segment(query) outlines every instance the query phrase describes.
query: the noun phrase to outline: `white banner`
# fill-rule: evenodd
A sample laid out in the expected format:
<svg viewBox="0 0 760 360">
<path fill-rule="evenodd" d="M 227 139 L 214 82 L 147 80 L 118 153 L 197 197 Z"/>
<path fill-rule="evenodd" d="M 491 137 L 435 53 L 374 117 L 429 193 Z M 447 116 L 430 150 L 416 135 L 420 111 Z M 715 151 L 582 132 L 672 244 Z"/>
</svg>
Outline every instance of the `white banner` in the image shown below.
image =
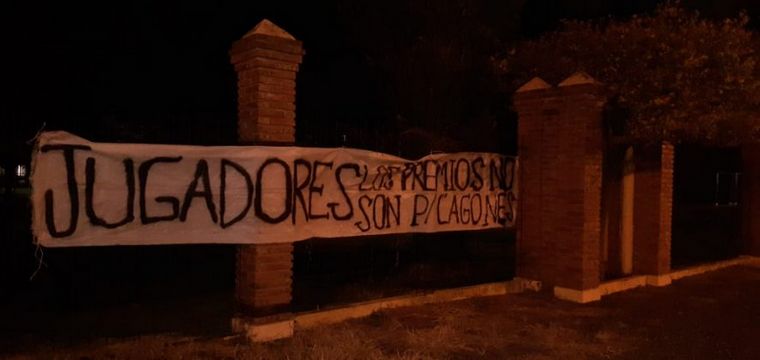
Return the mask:
<svg viewBox="0 0 760 360">
<path fill-rule="evenodd" d="M 476 230 L 513 226 L 516 212 L 516 158 L 489 153 L 435 154 L 413 161 L 385 154 L 355 149 L 246 146 L 211 147 L 138 144 L 94 143 L 64 132 L 41 133 L 33 158 L 32 175 L 33 232 L 39 244 L 52 247 L 75 246 L 210 243 L 271 243 L 292 242 L 314 237 L 337 237 L 401 233 Z"/>
</svg>

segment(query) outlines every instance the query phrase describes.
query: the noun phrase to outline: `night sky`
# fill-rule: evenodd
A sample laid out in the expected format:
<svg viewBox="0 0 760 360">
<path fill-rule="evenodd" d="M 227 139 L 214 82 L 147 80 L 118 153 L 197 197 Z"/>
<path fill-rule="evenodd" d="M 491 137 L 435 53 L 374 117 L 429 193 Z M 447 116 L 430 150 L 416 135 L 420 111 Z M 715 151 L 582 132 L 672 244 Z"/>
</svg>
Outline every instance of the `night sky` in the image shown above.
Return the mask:
<svg viewBox="0 0 760 360">
<path fill-rule="evenodd" d="M 299 144 L 335 146 L 340 133 L 359 134 L 357 129 L 401 131 L 403 126 L 431 126 L 431 122 L 416 122 L 413 115 L 399 125 L 400 94 L 389 90 L 392 77 L 373 68 L 378 53 L 391 56 L 407 42 L 426 36 L 437 36 L 431 29 L 445 33 L 458 31 L 461 24 L 444 19 L 430 26 L 426 10 L 443 3 L 439 1 L 385 1 L 358 5 L 346 0 L 298 2 L 290 1 L 130 1 L 102 1 L 89 4 L 67 1 L 48 2 L 18 1 L 5 2 L 0 13 L 2 44 L 2 99 L 0 105 L 3 162 L 26 161 L 29 154 L 28 141 L 45 122 L 47 130 L 63 129 L 96 141 L 114 141 L 213 144 L 232 144 L 235 140 L 235 76 L 228 59 L 229 46 L 263 18 L 268 18 L 304 42 L 306 54 L 298 79 L 298 127 L 321 135 L 310 136 L 299 130 Z M 556 28 L 560 18 L 591 19 L 609 15 L 622 18 L 634 13 L 651 11 L 658 1 L 648 0 L 572 1 L 562 0 L 461 1 L 445 3 L 475 3 L 475 21 L 490 30 L 505 48 L 516 41 Z M 741 9 L 749 10 L 755 28 L 760 6 L 752 0 L 685 1 L 710 17 L 734 16 Z M 384 149 L 378 144 L 361 145 L 354 134 L 346 145 Z M 494 108 L 503 107 L 508 108 L 504 94 L 494 100 Z"/>
</svg>

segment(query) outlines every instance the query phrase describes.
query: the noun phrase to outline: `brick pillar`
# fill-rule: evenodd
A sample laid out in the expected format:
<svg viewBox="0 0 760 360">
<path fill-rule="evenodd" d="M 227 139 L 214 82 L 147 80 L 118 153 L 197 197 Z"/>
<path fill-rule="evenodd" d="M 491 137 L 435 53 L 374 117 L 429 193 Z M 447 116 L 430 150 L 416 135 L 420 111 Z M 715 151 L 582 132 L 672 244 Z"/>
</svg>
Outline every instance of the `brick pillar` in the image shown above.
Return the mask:
<svg viewBox="0 0 760 360">
<path fill-rule="evenodd" d="M 302 44 L 286 32 L 267 20 L 263 20 L 233 45 L 230 52 L 231 61 L 237 73 L 238 85 L 238 141 L 243 144 L 272 145 L 292 145 L 295 140 L 295 78 L 303 55 Z M 291 298 L 293 244 L 281 244 L 243 245 L 238 247 L 236 274 L 236 295 L 239 313 L 244 316 L 253 316 L 257 317 L 290 311 Z"/>
<path fill-rule="evenodd" d="M 666 275 L 670 272 L 671 248 L 672 210 L 674 147 L 668 143 L 663 143 L 659 145 L 640 145 L 635 147 L 634 152 L 635 162 L 634 191 L 634 273 L 642 275 L 654 275 L 648 279 L 648 284 L 661 286 L 671 283 Z"/>
<path fill-rule="evenodd" d="M 518 132 L 520 168 L 520 184 L 517 275 L 521 278 L 541 281 L 544 285 L 554 286 L 555 295 L 561 298 L 581 302 L 595 301 L 599 298 L 598 286 L 600 281 L 600 221 L 603 141 L 602 124 L 602 109 L 605 99 L 598 84 L 586 74 L 578 73 L 561 82 L 556 89 L 537 77 L 518 90 L 514 97 L 515 106 L 519 115 Z"/>
<path fill-rule="evenodd" d="M 742 160 L 741 193 L 740 203 L 742 210 L 742 235 L 743 241 L 742 252 L 747 255 L 760 256 L 760 145 L 756 144 L 742 146 L 741 154 Z"/>
</svg>

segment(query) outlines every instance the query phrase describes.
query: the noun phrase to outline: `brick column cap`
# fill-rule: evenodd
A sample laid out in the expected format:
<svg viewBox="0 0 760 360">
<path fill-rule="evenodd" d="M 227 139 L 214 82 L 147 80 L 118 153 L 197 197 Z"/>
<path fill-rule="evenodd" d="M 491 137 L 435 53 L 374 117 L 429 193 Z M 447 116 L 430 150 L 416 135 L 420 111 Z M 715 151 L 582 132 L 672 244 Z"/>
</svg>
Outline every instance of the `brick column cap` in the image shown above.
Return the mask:
<svg viewBox="0 0 760 360">
<path fill-rule="evenodd" d="M 570 96 L 574 98 L 581 96 L 578 100 L 582 101 L 587 98 L 597 105 L 604 103 L 593 98 L 599 95 L 606 100 L 607 94 L 602 83 L 598 81 L 584 71 L 578 71 L 561 81 L 556 87 L 551 85 L 539 77 L 535 77 L 517 89 L 514 95 L 513 100 L 516 106 L 521 107 L 535 108 L 539 102 L 549 99 L 561 98 Z"/>
<path fill-rule="evenodd" d="M 587 85 L 592 84 L 601 85 L 598 81 L 585 72 L 581 71 L 578 71 L 568 77 L 559 83 L 557 87 L 563 87 L 579 85 Z"/>
<path fill-rule="evenodd" d="M 244 35 L 243 38 L 249 37 L 258 34 L 265 35 L 287 39 L 292 40 L 296 40 L 292 35 L 267 19 L 263 19 L 251 30 Z"/>
<path fill-rule="evenodd" d="M 579 71 L 571 75 L 559 83 L 555 90 L 563 95 L 560 96 L 571 96 L 575 99 L 573 101 L 577 103 L 584 101 L 583 99 L 589 100 L 595 104 L 595 106 L 600 106 L 604 104 L 608 96 L 607 92 L 603 84 L 592 77 L 583 71 Z"/>
<path fill-rule="evenodd" d="M 534 77 L 516 90 L 517 93 L 539 90 L 545 90 L 553 87 L 545 81 L 539 77 Z"/>
<path fill-rule="evenodd" d="M 301 41 L 297 40 L 290 34 L 267 19 L 264 19 L 244 35 L 241 39 L 234 42 L 229 53 L 232 63 L 236 64 L 244 62 L 253 57 L 261 57 L 268 58 L 289 63 L 300 64 L 304 53 Z"/>
</svg>

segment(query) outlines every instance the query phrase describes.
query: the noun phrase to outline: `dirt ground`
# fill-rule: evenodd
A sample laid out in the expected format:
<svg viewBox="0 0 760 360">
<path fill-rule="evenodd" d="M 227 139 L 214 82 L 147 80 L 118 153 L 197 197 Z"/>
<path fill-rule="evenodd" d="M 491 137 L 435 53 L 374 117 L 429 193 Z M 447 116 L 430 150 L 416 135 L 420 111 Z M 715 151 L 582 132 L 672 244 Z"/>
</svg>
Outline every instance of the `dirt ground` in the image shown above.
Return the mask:
<svg viewBox="0 0 760 360">
<path fill-rule="evenodd" d="M 383 311 L 366 318 L 298 332 L 293 338 L 266 344 L 250 344 L 222 330 L 215 330 L 206 335 L 187 335 L 191 333 L 201 334 L 207 324 L 199 320 L 187 332 L 155 333 L 151 335 L 71 338 L 66 336 L 67 325 L 57 325 L 58 336 L 44 336 L 27 329 L 27 333 L 5 333 L 0 341 L 0 358 L 19 359 L 53 358 L 66 359 L 422 359 L 718 359 L 760 359 L 760 267 L 739 266 L 674 282 L 671 286 L 662 288 L 646 287 L 605 297 L 598 303 L 582 305 L 556 300 L 544 292 L 473 299 L 450 303 Z M 195 314 L 191 305 L 181 309 L 189 317 Z M 123 316 L 138 316 L 127 310 Z M 76 318 L 67 323 L 74 329 Z"/>
</svg>

